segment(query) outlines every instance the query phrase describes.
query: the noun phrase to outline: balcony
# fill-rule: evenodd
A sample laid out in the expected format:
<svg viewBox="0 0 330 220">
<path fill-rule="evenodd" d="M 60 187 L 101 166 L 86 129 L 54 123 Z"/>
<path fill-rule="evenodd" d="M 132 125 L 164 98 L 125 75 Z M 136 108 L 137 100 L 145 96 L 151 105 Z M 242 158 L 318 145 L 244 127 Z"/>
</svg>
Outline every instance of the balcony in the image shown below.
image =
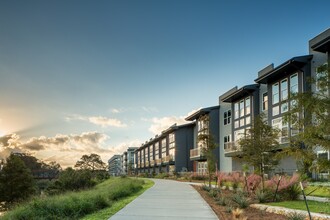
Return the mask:
<svg viewBox="0 0 330 220">
<path fill-rule="evenodd" d="M 241 152 L 241 148 L 239 144 L 237 143 L 239 142 L 227 142 L 229 143 L 225 143 L 224 146 L 225 156 L 229 157 L 233 157 L 239 155 Z"/>
<path fill-rule="evenodd" d="M 162 161 L 164 163 L 173 163 L 174 162 L 174 158 L 173 155 L 168 155 L 164 157 Z"/>
<path fill-rule="evenodd" d="M 202 150 L 202 148 L 194 148 L 196 149 L 191 149 L 190 152 L 190 160 L 203 161 L 207 160 L 206 159 Z"/>
<path fill-rule="evenodd" d="M 155 164 L 155 160 L 150 160 L 150 165 L 152 168 Z"/>
<path fill-rule="evenodd" d="M 145 167 L 149 167 L 149 161 L 146 161 L 145 163 Z"/>
<path fill-rule="evenodd" d="M 162 161 L 162 159 L 160 158 L 155 160 L 156 165 L 161 165 Z"/>
</svg>

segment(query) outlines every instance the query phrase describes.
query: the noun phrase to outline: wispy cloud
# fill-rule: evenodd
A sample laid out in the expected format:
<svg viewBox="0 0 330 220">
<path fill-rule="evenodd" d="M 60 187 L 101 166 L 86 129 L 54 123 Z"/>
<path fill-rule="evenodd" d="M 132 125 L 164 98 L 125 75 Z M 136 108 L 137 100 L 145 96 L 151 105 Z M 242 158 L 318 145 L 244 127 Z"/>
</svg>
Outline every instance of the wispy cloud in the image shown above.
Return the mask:
<svg viewBox="0 0 330 220">
<path fill-rule="evenodd" d="M 92 116 L 88 117 L 75 114 L 67 116 L 64 118 L 68 121 L 79 120 L 83 121 L 87 121 L 93 124 L 98 125 L 104 127 L 121 127 L 119 128 L 127 127 L 127 125 L 119 120 L 119 119 L 114 118 L 110 118 L 101 116 Z"/>
<path fill-rule="evenodd" d="M 107 126 L 118 127 L 127 127 L 127 125 L 123 123 L 119 120 L 117 119 L 109 118 L 98 116 L 96 117 L 90 117 L 88 118 L 89 122 L 93 123 L 94 124 L 99 125 L 103 127 L 109 127 Z"/>
<path fill-rule="evenodd" d="M 155 107 L 150 107 L 142 106 L 142 108 L 141 106 L 142 110 L 148 113 L 158 112 L 158 109 Z"/>
<path fill-rule="evenodd" d="M 110 113 L 114 113 L 117 114 L 123 112 L 119 109 L 114 108 L 110 110 L 112 112 Z"/>
<path fill-rule="evenodd" d="M 162 117 L 155 117 L 151 119 L 148 119 L 142 118 L 143 121 L 148 121 L 153 123 L 151 125 L 148 130 L 154 134 L 159 134 L 164 130 L 165 130 L 174 124 L 179 124 L 177 125 L 188 123 L 185 119 L 188 116 L 199 110 L 200 108 L 199 109 L 193 110 L 188 113 L 184 116 L 180 116 L 178 117 L 174 116 Z"/>
</svg>

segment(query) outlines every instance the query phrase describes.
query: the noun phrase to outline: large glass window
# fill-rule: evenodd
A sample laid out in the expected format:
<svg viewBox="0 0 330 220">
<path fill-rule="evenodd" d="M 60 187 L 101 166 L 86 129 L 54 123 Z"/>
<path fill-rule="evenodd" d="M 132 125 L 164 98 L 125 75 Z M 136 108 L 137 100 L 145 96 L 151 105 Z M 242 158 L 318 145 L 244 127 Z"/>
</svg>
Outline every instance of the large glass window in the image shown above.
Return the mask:
<svg viewBox="0 0 330 220">
<path fill-rule="evenodd" d="M 169 136 L 169 143 L 171 143 L 175 141 L 175 134 L 174 133 L 170 133 Z"/>
<path fill-rule="evenodd" d="M 237 128 L 239 127 L 239 120 L 236 120 L 234 124 L 234 127 Z"/>
<path fill-rule="evenodd" d="M 244 100 L 241 100 L 239 105 L 240 111 L 240 117 L 244 116 Z"/>
<path fill-rule="evenodd" d="M 264 111 L 268 110 L 268 94 L 266 93 L 264 93 L 262 99 L 262 110 Z"/>
<path fill-rule="evenodd" d="M 155 143 L 155 159 L 158 159 L 159 157 L 159 143 L 157 143 L 159 142 Z"/>
<path fill-rule="evenodd" d="M 163 159 L 166 155 L 166 138 L 162 139 L 162 157 Z"/>
<path fill-rule="evenodd" d="M 299 75 L 295 74 L 291 76 L 290 77 L 290 92 L 293 93 L 298 93 L 298 76 Z"/>
<path fill-rule="evenodd" d="M 275 116 L 279 114 L 279 106 L 277 105 L 278 106 L 274 106 L 272 109 L 272 115 Z"/>
<path fill-rule="evenodd" d="M 287 79 L 283 80 L 281 82 L 281 101 L 286 100 L 288 97 L 288 84 Z"/>
<path fill-rule="evenodd" d="M 272 89 L 272 93 L 273 95 L 272 100 L 273 98 L 272 102 L 273 104 L 277 104 L 279 101 L 279 85 L 280 84 L 276 83 L 274 85 L 273 83 Z"/>
<path fill-rule="evenodd" d="M 251 123 L 251 116 L 247 117 L 245 119 L 245 124 L 248 125 Z"/>
<path fill-rule="evenodd" d="M 149 148 L 150 161 L 151 160 L 155 159 L 154 158 L 153 155 L 154 149 L 154 145 L 151 145 Z"/>
<path fill-rule="evenodd" d="M 251 101 L 250 97 L 249 97 L 245 99 L 245 115 L 246 115 L 250 114 L 251 110 L 250 105 L 250 99 Z"/>
<path fill-rule="evenodd" d="M 235 119 L 239 118 L 239 105 L 240 104 L 236 103 L 234 105 L 235 116 L 234 114 Z"/>
</svg>

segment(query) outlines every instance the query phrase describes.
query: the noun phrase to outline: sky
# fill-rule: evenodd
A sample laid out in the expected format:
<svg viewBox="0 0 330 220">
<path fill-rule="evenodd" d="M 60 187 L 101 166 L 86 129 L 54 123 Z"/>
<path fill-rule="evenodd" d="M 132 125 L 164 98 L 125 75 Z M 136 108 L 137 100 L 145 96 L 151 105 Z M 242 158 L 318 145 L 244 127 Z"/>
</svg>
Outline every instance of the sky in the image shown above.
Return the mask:
<svg viewBox="0 0 330 220">
<path fill-rule="evenodd" d="M 115 154 L 120 154 L 128 147 L 137 146 L 154 136 L 175 123 L 185 123 L 184 117 L 201 108 L 217 105 L 219 96 L 235 86 L 239 87 L 254 83 L 259 70 L 272 63 L 276 66 L 295 56 L 308 55 L 308 40 L 330 27 L 330 2 L 326 0 L 313 1 L 289 0 L 248 0 L 106 0 L 54 0 L 48 1 L 38 0 L 0 0 L 0 158 L 7 157 L 11 151 L 27 152 L 47 162 L 57 160 L 63 167 L 72 166 L 84 154 L 97 153 L 105 161 Z"/>
</svg>

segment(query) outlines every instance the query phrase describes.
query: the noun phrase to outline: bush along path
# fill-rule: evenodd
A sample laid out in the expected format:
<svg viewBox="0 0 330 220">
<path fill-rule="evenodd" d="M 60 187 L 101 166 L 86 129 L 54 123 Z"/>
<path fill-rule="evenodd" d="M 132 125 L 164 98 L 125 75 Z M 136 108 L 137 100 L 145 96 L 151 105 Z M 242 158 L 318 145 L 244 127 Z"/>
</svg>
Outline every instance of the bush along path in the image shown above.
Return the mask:
<svg viewBox="0 0 330 220">
<path fill-rule="evenodd" d="M 23 220 L 28 219 L 46 219 L 50 220 L 54 219 L 79 219 L 91 213 L 93 213 L 113 205 L 115 201 L 126 197 L 138 192 L 143 189 L 144 181 L 142 180 L 127 178 L 113 178 L 102 183 L 89 190 L 77 192 L 71 192 L 59 195 L 45 197 L 43 198 L 35 198 L 28 202 L 27 202 L 10 211 L 0 218 L 4 220 L 11 219 Z"/>
</svg>

